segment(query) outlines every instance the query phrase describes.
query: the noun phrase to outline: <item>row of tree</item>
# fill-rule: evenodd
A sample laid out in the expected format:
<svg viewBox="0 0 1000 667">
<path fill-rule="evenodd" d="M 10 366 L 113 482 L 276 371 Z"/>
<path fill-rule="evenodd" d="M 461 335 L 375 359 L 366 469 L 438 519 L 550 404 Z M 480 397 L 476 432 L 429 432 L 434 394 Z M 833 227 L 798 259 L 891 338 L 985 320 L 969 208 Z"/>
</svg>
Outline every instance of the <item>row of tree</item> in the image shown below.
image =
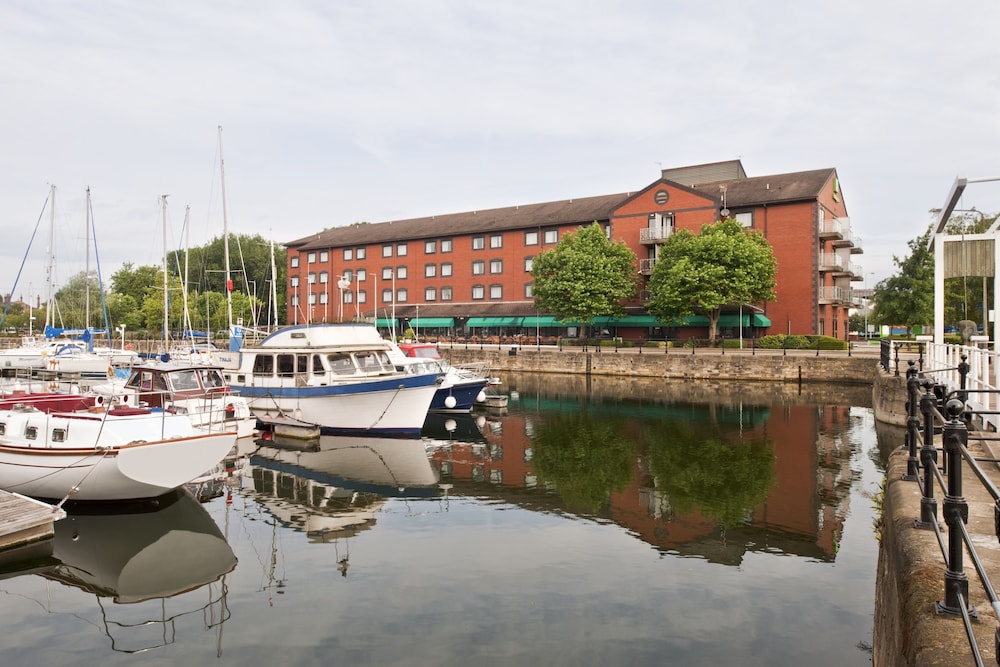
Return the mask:
<svg viewBox="0 0 1000 667">
<path fill-rule="evenodd" d="M 227 282 L 225 268 L 224 238 L 218 237 L 206 245 L 169 255 L 165 282 L 163 267 L 126 263 L 106 282 L 94 272 L 76 274 L 55 292 L 52 320 L 58 328 L 76 328 L 115 329 L 124 325 L 127 330 L 156 338 L 162 335 L 165 303 L 168 309 L 167 324 L 172 331 L 189 327 L 199 331 L 219 331 L 228 327 Z M 284 249 L 273 246 L 260 235 L 231 235 L 230 240 L 230 278 L 232 282 L 232 304 L 234 321 L 242 320 L 247 326 L 273 324 L 272 277 L 272 249 L 276 276 L 278 317 L 283 319 L 286 294 L 286 266 Z M 40 331 L 39 323 L 47 322 L 46 304 L 33 311 L 24 304 L 11 303 L 1 326 L 5 329 Z M 188 313 L 185 319 L 185 299 Z"/>
<path fill-rule="evenodd" d="M 709 339 L 716 340 L 718 320 L 724 308 L 774 299 L 776 262 L 770 245 L 760 232 L 745 229 L 738 221 L 729 218 L 703 227 L 697 234 L 681 229 L 669 236 L 661 247 L 651 272 L 645 304 L 648 311 L 664 322 L 692 315 L 704 315 L 710 320 Z M 636 255 L 621 241 L 611 241 L 597 222 L 575 232 L 564 235 L 555 248 L 541 253 L 534 261 L 532 268 L 534 301 L 539 310 L 551 313 L 561 320 L 591 323 L 597 316 L 620 316 L 624 314 L 623 302 L 637 298 Z"/>
</svg>

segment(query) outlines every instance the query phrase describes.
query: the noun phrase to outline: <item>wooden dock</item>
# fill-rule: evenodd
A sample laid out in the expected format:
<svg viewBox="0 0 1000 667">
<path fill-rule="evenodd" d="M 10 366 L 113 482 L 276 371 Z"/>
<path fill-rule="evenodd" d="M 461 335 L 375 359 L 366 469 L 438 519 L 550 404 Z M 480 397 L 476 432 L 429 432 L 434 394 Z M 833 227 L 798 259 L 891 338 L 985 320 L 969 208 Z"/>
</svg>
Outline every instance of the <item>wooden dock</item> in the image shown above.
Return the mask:
<svg viewBox="0 0 1000 667">
<path fill-rule="evenodd" d="M 65 510 L 18 494 L 0 490 L 0 551 L 53 537 L 54 533 L 54 522 L 66 516 Z"/>
</svg>

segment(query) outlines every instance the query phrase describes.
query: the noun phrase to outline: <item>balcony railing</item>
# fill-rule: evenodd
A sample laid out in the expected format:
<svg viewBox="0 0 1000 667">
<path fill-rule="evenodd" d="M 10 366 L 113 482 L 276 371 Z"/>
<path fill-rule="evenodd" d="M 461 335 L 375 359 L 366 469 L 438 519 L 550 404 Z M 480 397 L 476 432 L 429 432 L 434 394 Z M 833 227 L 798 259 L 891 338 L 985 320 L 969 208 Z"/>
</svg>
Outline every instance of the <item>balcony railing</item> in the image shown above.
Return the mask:
<svg viewBox="0 0 1000 667">
<path fill-rule="evenodd" d="M 656 259 L 639 259 L 639 273 L 646 275 L 650 275 L 656 262 Z"/>
<path fill-rule="evenodd" d="M 820 238 L 827 239 L 838 239 L 842 238 L 843 231 L 843 227 L 838 219 L 834 218 L 823 222 L 819 232 Z"/>
<path fill-rule="evenodd" d="M 840 255 L 833 253 L 821 253 L 819 256 L 819 271 L 844 271 L 844 260 Z"/>
<path fill-rule="evenodd" d="M 673 232 L 673 227 L 664 227 L 648 228 L 649 227 L 640 229 L 640 243 L 657 243 L 665 241 Z"/>
</svg>

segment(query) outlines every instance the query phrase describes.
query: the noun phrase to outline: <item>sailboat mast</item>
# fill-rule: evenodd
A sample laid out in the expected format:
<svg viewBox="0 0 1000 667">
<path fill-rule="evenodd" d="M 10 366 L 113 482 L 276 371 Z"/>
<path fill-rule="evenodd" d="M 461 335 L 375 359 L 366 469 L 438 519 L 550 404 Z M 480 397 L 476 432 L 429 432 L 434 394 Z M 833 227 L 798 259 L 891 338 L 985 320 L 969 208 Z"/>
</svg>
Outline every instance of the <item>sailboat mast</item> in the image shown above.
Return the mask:
<svg viewBox="0 0 1000 667">
<path fill-rule="evenodd" d="M 185 208 L 185 217 L 184 221 L 185 237 L 184 272 L 184 283 L 182 287 L 182 298 L 184 317 L 183 327 L 191 333 L 192 341 L 193 344 L 193 332 L 190 317 L 188 302 L 189 276 L 189 238 L 190 228 L 189 224 L 190 204 Z"/>
<path fill-rule="evenodd" d="M 50 229 L 48 265 L 46 271 L 46 318 L 45 320 L 46 328 L 50 325 L 54 326 L 55 322 L 54 317 L 54 297 L 53 293 L 55 242 L 55 202 L 56 186 L 52 184 L 50 199 Z"/>
<path fill-rule="evenodd" d="M 84 327 L 85 331 L 89 329 L 90 325 L 90 283 L 89 254 L 91 225 L 90 214 L 90 189 L 88 185 L 86 192 L 86 225 L 85 246 L 86 250 L 85 271 L 85 320 Z"/>
<path fill-rule="evenodd" d="M 168 297 L 167 251 L 167 195 L 162 195 L 161 199 L 162 203 L 162 220 L 163 254 L 162 266 L 163 276 L 163 328 L 164 354 L 166 354 L 169 348 L 168 308 L 169 304 Z"/>
<path fill-rule="evenodd" d="M 228 324 L 231 333 L 232 331 L 233 320 L 232 303 L 232 294 L 233 284 L 231 278 L 231 274 L 229 248 L 229 239 L 227 215 L 225 182 L 224 173 L 224 162 L 222 146 L 222 126 L 218 126 L 219 138 L 220 176 L 220 182 L 222 197 L 223 221 L 223 232 L 225 267 L 225 286 L 227 298 L 227 304 Z"/>
<path fill-rule="evenodd" d="M 274 330 L 277 330 L 278 326 L 277 284 L 276 286 L 277 274 L 274 250 L 274 243 L 271 239 L 270 246 L 271 278 L 271 299 L 273 315 L 273 322 Z"/>
</svg>

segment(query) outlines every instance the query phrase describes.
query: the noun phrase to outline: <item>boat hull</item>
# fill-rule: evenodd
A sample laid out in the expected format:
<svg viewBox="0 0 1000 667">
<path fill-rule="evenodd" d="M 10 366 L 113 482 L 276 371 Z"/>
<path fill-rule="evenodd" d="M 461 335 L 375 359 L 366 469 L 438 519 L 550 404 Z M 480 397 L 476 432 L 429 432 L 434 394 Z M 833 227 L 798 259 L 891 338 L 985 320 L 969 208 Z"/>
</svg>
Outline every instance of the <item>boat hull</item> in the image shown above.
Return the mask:
<svg viewBox="0 0 1000 667">
<path fill-rule="evenodd" d="M 193 429 L 187 419 L 181 416 L 133 415 L 120 419 L 99 415 L 50 415 L 36 411 L 26 415 L 13 410 L 0 412 L 5 435 L 0 437 L 0 488 L 36 498 L 54 500 L 66 498 L 91 501 L 140 499 L 156 497 L 181 486 L 218 464 L 236 444 L 236 431 L 207 433 Z M 36 435 L 30 440 L 24 438 L 26 431 Z M 60 439 L 50 439 L 54 433 L 61 433 Z"/>
<path fill-rule="evenodd" d="M 353 435 L 366 434 L 374 436 L 403 437 L 419 437 L 420 431 L 438 387 L 437 376 L 410 376 L 406 377 L 322 387 L 234 387 L 242 397 L 249 401 L 251 410 L 266 429 L 273 419 L 286 417 L 318 427 L 323 435 Z"/>
<path fill-rule="evenodd" d="M 438 389 L 429 409 L 434 412 L 469 412 L 478 403 L 488 381 L 485 377 L 479 380 L 463 381 L 448 383 Z"/>
</svg>

